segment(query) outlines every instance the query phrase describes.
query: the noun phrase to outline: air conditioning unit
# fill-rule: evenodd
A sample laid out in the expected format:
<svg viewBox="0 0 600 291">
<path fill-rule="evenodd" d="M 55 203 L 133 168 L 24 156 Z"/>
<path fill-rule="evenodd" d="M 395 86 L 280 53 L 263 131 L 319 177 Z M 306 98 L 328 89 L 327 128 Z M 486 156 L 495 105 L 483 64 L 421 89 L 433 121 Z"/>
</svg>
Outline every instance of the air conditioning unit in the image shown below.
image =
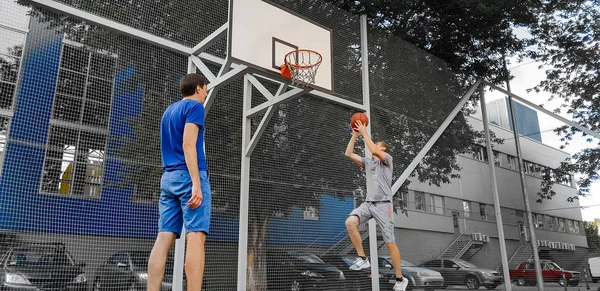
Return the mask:
<svg viewBox="0 0 600 291">
<path fill-rule="evenodd" d="M 559 242 L 559 249 L 563 250 L 566 249 L 566 243 L 562 242 Z"/>
<path fill-rule="evenodd" d="M 483 235 L 482 237 L 482 241 L 486 243 L 490 242 L 489 241 L 489 236 L 487 235 Z"/>
<path fill-rule="evenodd" d="M 576 251 L 576 246 L 573 244 L 571 244 L 571 249 L 572 251 Z"/>
<path fill-rule="evenodd" d="M 548 247 L 549 241 L 545 240 L 542 241 L 542 246 L 547 247 Z"/>
<path fill-rule="evenodd" d="M 472 235 L 472 240 L 475 240 L 476 242 L 477 238 L 477 233 L 473 232 L 471 235 Z"/>
<path fill-rule="evenodd" d="M 550 242 L 548 243 L 550 248 L 552 249 L 556 249 L 557 247 L 557 243 L 555 242 Z"/>
</svg>

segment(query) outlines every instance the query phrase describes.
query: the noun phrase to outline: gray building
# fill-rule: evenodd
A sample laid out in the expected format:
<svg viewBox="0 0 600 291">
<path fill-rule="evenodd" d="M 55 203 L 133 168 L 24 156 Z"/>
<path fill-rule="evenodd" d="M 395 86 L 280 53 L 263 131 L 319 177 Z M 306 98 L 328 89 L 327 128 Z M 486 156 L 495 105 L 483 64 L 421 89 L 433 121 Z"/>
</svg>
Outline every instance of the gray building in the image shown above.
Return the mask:
<svg viewBox="0 0 600 291">
<path fill-rule="evenodd" d="M 396 235 L 403 258 L 416 264 L 442 256 L 464 258 L 481 267 L 501 270 L 501 261 L 489 166 L 486 150 L 483 146 L 471 154 L 457 156 L 461 167 L 460 178 L 453 179 L 451 183 L 438 187 L 413 180 L 404 196 L 410 215 L 396 214 Z M 567 198 L 576 195 L 576 189 L 572 177 L 567 183 L 555 185 L 556 197 L 541 203 L 535 203 L 540 186 L 541 178 L 540 170 L 544 167 L 556 167 L 569 156 L 568 153 L 555 149 L 529 137 L 521 137 L 521 144 L 525 166 L 526 185 L 534 218 L 537 241 L 533 242 L 529 237 L 514 142 L 510 142 L 514 133 L 499 126 L 492 125 L 491 129 L 497 136 L 507 140 L 504 144 L 494 146 L 494 156 L 508 257 L 511 269 L 531 257 L 531 243 L 536 243 L 540 246 L 540 258 L 554 260 L 564 268 L 581 270 L 580 264 L 587 252 L 587 244 L 578 200 L 569 204 Z M 482 120 L 475 118 L 469 118 L 470 123 L 476 130 L 483 130 Z M 457 249 L 450 246 L 461 243 L 466 247 Z"/>
</svg>

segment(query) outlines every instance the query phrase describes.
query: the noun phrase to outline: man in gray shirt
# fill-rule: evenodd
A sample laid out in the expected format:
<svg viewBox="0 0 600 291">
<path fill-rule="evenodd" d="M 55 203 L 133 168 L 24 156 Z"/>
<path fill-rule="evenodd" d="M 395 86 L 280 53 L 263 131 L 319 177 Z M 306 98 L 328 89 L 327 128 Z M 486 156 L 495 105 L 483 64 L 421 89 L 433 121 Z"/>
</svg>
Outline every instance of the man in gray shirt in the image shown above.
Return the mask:
<svg viewBox="0 0 600 291">
<path fill-rule="evenodd" d="M 352 161 L 365 169 L 366 173 L 367 195 L 364 203 L 350 213 L 346 221 L 347 230 L 353 244 L 359 256 L 350 268 L 352 270 L 358 270 L 370 268 L 369 260 L 366 258 L 362 243 L 362 239 L 358 229 L 358 224 L 366 222 L 373 217 L 382 230 L 382 236 L 391 256 L 396 274 L 396 282 L 393 291 L 405 291 L 408 284 L 408 280 L 402 277 L 401 262 L 400 252 L 395 242 L 394 232 L 393 211 L 392 175 L 393 169 L 393 158 L 387 153 L 389 146 L 381 141 L 374 143 L 366 131 L 366 126 L 359 120 L 354 127 L 352 136 L 346 150 L 345 155 Z M 373 156 L 372 158 L 361 157 L 354 153 L 354 146 L 359 134 L 362 134 L 364 140 Z"/>
</svg>

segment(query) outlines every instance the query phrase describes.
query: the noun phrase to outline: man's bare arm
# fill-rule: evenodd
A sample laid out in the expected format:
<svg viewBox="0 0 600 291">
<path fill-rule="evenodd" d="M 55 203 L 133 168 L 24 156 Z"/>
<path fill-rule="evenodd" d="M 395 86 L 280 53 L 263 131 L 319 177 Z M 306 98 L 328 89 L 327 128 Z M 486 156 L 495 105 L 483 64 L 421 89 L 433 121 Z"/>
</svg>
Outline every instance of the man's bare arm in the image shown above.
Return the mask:
<svg viewBox="0 0 600 291">
<path fill-rule="evenodd" d="M 186 123 L 184 128 L 183 141 L 183 149 L 186 163 L 188 171 L 192 180 L 192 198 L 188 201 L 188 205 L 192 208 L 196 208 L 201 204 L 202 198 L 201 186 L 199 172 L 197 156 L 197 151 L 196 146 L 198 135 L 199 129 L 198 125 L 191 123 Z"/>
<path fill-rule="evenodd" d="M 359 133 L 353 130 L 353 134 L 349 142 L 345 152 L 346 157 L 347 157 L 353 162 L 359 165 L 360 166 L 362 166 L 362 160 L 360 156 L 354 153 L 354 147 Z"/>
</svg>

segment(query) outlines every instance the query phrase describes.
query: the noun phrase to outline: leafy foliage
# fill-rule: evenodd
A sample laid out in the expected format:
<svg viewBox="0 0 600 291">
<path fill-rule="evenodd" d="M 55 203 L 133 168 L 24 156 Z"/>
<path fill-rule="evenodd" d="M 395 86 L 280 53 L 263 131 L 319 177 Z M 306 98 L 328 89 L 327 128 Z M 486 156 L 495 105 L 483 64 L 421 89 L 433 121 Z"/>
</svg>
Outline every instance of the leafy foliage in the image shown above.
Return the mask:
<svg viewBox="0 0 600 291">
<path fill-rule="evenodd" d="M 558 98 L 563 100 L 564 104 L 558 110 L 573 116 L 573 121 L 587 128 L 597 132 L 600 128 L 600 33 L 600 0 L 589 0 L 567 1 L 557 0 L 544 2 L 544 6 L 538 22 L 531 29 L 535 47 L 528 52 L 528 56 L 545 64 L 546 70 L 546 79 L 534 88 L 536 92 L 545 91 L 551 94 L 550 100 Z M 573 155 L 570 159 L 552 172 L 558 177 L 566 173 L 572 173 L 580 177 L 578 181 L 578 196 L 570 197 L 570 201 L 589 194 L 589 189 L 592 183 L 600 178 L 598 174 L 600 167 L 600 151 L 599 144 L 580 130 L 566 125 L 555 130 L 563 142 L 563 148 L 571 142 L 576 135 L 587 137 L 590 144 L 596 144 Z M 555 194 L 551 189 L 556 182 L 550 175 L 546 175 L 543 182 L 545 186 L 539 194 L 541 200 L 551 198 Z"/>
</svg>

